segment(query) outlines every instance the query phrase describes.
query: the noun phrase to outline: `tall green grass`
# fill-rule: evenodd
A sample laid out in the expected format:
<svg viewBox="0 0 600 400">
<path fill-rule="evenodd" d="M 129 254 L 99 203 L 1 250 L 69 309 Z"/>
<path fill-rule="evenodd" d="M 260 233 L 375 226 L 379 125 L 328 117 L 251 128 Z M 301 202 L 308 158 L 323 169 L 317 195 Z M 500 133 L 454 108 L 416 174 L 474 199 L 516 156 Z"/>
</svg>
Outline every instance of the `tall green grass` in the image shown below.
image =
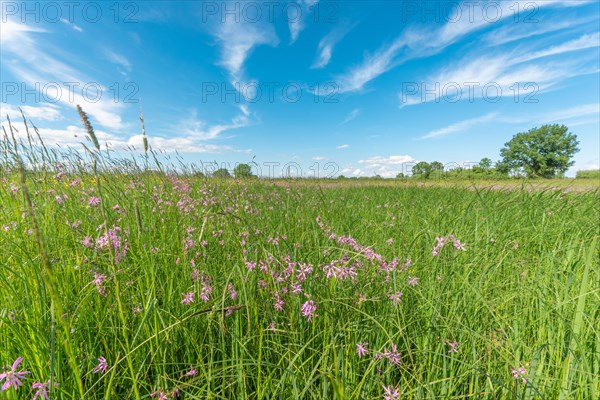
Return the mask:
<svg viewBox="0 0 600 400">
<path fill-rule="evenodd" d="M 585 179 L 591 179 L 600 180 L 600 170 L 581 170 L 576 172 L 576 178 Z"/>
<path fill-rule="evenodd" d="M 330 185 L 319 189 L 312 185 L 193 178 L 147 170 L 147 163 L 113 158 L 94 146 L 82 154 L 52 152 L 35 139 L 21 144 L 7 132 L 0 148 L 3 155 L 0 200 L 0 364 L 9 366 L 18 357 L 24 357 L 22 368 L 31 371 L 19 389 L 0 392 L 7 399 L 32 399 L 31 383 L 51 380 L 59 385 L 50 387 L 52 399 L 143 399 L 160 390 L 170 395 L 175 388 L 183 399 L 382 399 L 385 385 L 398 387 L 402 399 L 596 399 L 599 395 L 600 324 L 598 192 L 572 193 L 554 190 L 498 190 L 490 188 Z M 397 257 L 400 265 L 388 275 L 362 252 L 330 238 L 317 222 L 317 217 L 336 234 L 350 236 L 390 261 Z M 315 271 L 302 283 L 304 294 L 280 293 L 292 281 L 277 281 L 289 262 L 311 264 Z M 326 279 L 321 267 L 343 256 L 362 265 L 355 280 Z M 123 257 L 108 234 L 108 247 L 97 250 L 81 244 L 87 235 L 95 242 L 119 226 L 118 238 L 128 249 Z M 466 251 L 456 250 L 449 241 L 436 258 L 431 254 L 437 238 L 451 234 L 465 244 Z M 191 280 L 194 267 L 209 280 L 213 289 L 208 302 L 201 301 L 202 280 Z M 395 344 L 402 363 L 392 365 L 375 357 Z M 301 314 L 301 305 L 311 298 L 318 307 L 311 322 Z M 246 262 L 266 262 L 275 276 L 248 269 Z M 356 343 L 368 342 L 369 355 L 358 357 Z M 100 357 L 107 358 L 107 371 L 92 373 Z M 195 303 L 181 304 L 183 293 L 195 291 Z M 285 301 L 282 312 L 274 309 L 274 291 Z M 93 282 L 96 273 L 106 276 L 101 293 Z M 394 305 L 389 294 L 402 291 L 402 301 Z M 523 367 L 527 372 L 515 379 L 510 371 Z M 239 296 L 231 300 L 227 284 L 232 284 Z M 100 198 L 98 207 L 88 204 L 91 196 Z M 419 277 L 417 286 L 408 285 L 409 277 Z M 449 352 L 452 341 L 460 342 L 456 352 Z M 87 166 L 97 161 L 96 173 Z M 185 251 L 188 238 L 195 246 Z M 407 258 L 413 263 L 402 271 Z M 192 367 L 198 374 L 186 376 Z"/>
</svg>

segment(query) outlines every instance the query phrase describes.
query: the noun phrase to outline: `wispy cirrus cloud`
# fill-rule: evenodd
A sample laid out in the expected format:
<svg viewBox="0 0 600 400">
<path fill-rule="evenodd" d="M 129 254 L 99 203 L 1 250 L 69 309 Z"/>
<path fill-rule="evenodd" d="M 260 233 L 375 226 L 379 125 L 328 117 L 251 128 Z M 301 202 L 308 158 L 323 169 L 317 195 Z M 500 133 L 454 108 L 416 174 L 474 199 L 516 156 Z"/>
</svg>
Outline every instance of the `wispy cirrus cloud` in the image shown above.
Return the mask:
<svg viewBox="0 0 600 400">
<path fill-rule="evenodd" d="M 395 67 L 413 59 L 431 56 L 436 54 L 470 34 L 491 25 L 496 24 L 509 17 L 514 15 L 515 3 L 483 1 L 483 2 L 469 2 L 468 18 L 466 18 L 463 10 L 463 17 L 455 21 L 448 21 L 439 28 L 433 29 L 416 26 L 409 27 L 392 41 L 382 46 L 378 50 L 364 58 L 362 62 L 352 67 L 344 73 L 336 76 L 336 80 L 340 83 L 340 93 L 361 91 L 367 83 Z M 541 2 L 535 2 L 536 7 L 574 7 L 589 3 L 588 1 L 576 2 L 552 0 Z M 499 8 L 498 18 L 490 19 L 485 10 L 489 3 Z M 520 2 L 518 7 L 523 7 L 527 2 Z"/>
<path fill-rule="evenodd" d="M 489 123 L 520 124 L 541 124 L 556 123 L 565 124 L 569 127 L 596 122 L 600 119 L 600 103 L 590 103 L 576 106 L 565 109 L 550 111 L 532 115 L 505 115 L 495 112 L 489 113 L 479 117 L 467 119 L 429 132 L 417 139 L 429 139 L 467 131 L 477 126 Z"/>
<path fill-rule="evenodd" d="M 340 93 L 360 91 L 367 83 L 376 78 L 398 64 L 397 56 L 400 50 L 405 46 L 405 42 L 404 38 L 400 37 L 388 45 L 383 46 L 373 54 L 368 56 L 359 64 L 353 67 L 344 74 L 336 76 L 335 79 L 338 83 Z"/>
<path fill-rule="evenodd" d="M 548 48 L 533 52 L 529 52 L 510 60 L 511 64 L 518 64 L 542 58 L 576 51 L 600 46 L 600 32 L 594 32 L 596 33 L 586 34 L 576 39 L 571 40 L 558 45 L 552 46 Z"/>
<path fill-rule="evenodd" d="M 571 120 L 582 117 L 586 117 L 592 115 L 598 118 L 600 114 L 600 103 L 590 103 L 588 104 L 584 104 L 577 106 L 546 113 L 542 115 L 539 119 L 550 122 L 566 121 Z"/>
<path fill-rule="evenodd" d="M 320 1 L 318 0 L 294 0 L 295 7 L 288 7 L 287 13 L 288 23 L 291 38 L 289 43 L 292 44 L 298 39 L 300 32 L 304 29 L 305 25 L 305 21 L 312 8 Z"/>
<path fill-rule="evenodd" d="M 60 21 L 72 29 L 78 32 L 82 32 L 84 31 L 83 28 L 82 28 L 74 23 L 64 18 L 60 18 Z"/>
<path fill-rule="evenodd" d="M 218 64 L 224 68 L 228 73 L 231 83 L 235 86 L 245 83 L 247 79 L 245 75 L 244 64 L 256 47 L 263 45 L 278 46 L 279 40 L 274 29 L 271 25 L 263 23 L 251 23 L 241 20 L 237 22 L 231 18 L 226 18 L 224 22 L 220 23 L 214 28 L 213 33 L 221 48 Z"/>
<path fill-rule="evenodd" d="M 311 68 L 316 69 L 323 68 L 328 65 L 331 59 L 334 47 L 337 43 L 343 39 L 346 35 L 355 25 L 341 24 L 335 28 L 322 38 L 319 43 L 316 56 Z"/>
<path fill-rule="evenodd" d="M 123 104 L 117 103 L 104 97 L 97 101 L 89 101 L 78 91 L 64 85 L 65 83 L 78 84 L 80 88 L 89 83 L 97 84 L 100 89 L 106 93 L 108 89 L 58 58 L 54 55 L 52 46 L 43 41 L 46 35 L 53 35 L 49 31 L 28 26 L 22 23 L 9 19 L 0 23 L 2 34 L 0 41 L 2 48 L 2 57 L 0 61 L 3 68 L 11 72 L 18 80 L 17 84 L 25 84 L 31 87 L 42 87 L 49 83 L 55 83 L 54 87 L 47 87 L 43 94 L 49 97 L 74 108 L 76 104 L 81 104 L 85 111 L 94 118 L 101 125 L 109 129 L 122 130 L 124 126 L 120 113 L 123 108 Z"/>
<path fill-rule="evenodd" d="M 599 34 L 593 33 L 545 49 L 537 50 L 530 47 L 519 48 L 507 53 L 471 54 L 424 79 L 419 90 L 407 89 L 399 94 L 401 107 L 433 101 L 439 102 L 447 100 L 449 89 L 463 100 L 485 97 L 515 96 L 516 85 L 523 96 L 542 92 L 569 78 L 598 72 L 597 55 L 589 53 L 576 58 L 553 60 L 544 59 L 538 62 L 533 62 L 540 59 L 599 46 Z M 494 90 L 490 96 L 483 88 L 493 84 Z M 427 87 L 427 93 L 422 89 Z"/>
<path fill-rule="evenodd" d="M 359 116 L 361 114 L 362 110 L 359 108 L 355 108 L 349 113 L 348 113 L 344 119 L 340 124 L 341 125 L 345 124 L 353 120 Z"/>
<path fill-rule="evenodd" d="M 343 144 L 338 146 L 337 145 L 336 149 L 345 149 L 350 147 L 350 145 L 348 144 Z"/>
<path fill-rule="evenodd" d="M 481 117 L 464 120 L 450 125 L 446 127 L 440 129 L 434 130 L 420 137 L 419 139 L 429 139 L 456 133 L 466 131 L 478 125 L 484 124 L 489 122 L 493 120 L 497 117 L 497 113 L 490 113 Z"/>
<path fill-rule="evenodd" d="M 195 139 L 196 140 L 208 140 L 215 139 L 225 131 L 246 127 L 252 124 L 250 109 L 245 105 L 241 105 L 239 108 L 241 113 L 232 118 L 232 119 L 229 123 L 217 124 L 209 126 L 204 122 L 198 119 L 196 110 L 192 110 L 191 114 L 180 123 L 180 130 L 187 136 Z"/>
<path fill-rule="evenodd" d="M 111 50 L 106 48 L 104 51 L 105 56 L 108 61 L 121 67 L 127 72 L 131 72 L 132 68 L 132 64 L 130 62 L 126 57 Z"/>
<path fill-rule="evenodd" d="M 551 32 L 555 32 L 581 25 L 593 21 L 590 19 L 564 19 L 545 24 L 535 24 L 532 28 L 531 24 L 512 24 L 503 26 L 488 33 L 482 38 L 484 42 L 491 46 L 497 46 L 502 45 L 520 40 L 529 38 L 546 34 Z"/>
</svg>

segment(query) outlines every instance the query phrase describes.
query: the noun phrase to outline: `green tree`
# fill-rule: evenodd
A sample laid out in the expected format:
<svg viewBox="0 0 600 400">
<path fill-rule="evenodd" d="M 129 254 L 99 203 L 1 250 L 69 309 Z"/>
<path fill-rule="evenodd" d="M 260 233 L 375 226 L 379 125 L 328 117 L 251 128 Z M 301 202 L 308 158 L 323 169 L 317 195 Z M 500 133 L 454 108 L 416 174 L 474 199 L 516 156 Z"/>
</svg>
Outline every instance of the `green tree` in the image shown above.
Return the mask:
<svg viewBox="0 0 600 400">
<path fill-rule="evenodd" d="M 499 173 L 507 176 L 510 171 L 510 166 L 506 163 L 502 161 L 499 161 L 495 163 L 495 170 Z"/>
<path fill-rule="evenodd" d="M 250 165 L 246 164 L 238 164 L 234 169 L 234 174 L 235 178 L 249 178 L 254 177 Z"/>
<path fill-rule="evenodd" d="M 431 173 L 431 167 L 429 163 L 422 161 L 413 166 L 412 171 L 412 176 L 417 177 L 428 178 L 430 173 Z"/>
<path fill-rule="evenodd" d="M 396 176 L 397 179 L 401 179 L 405 178 L 405 174 L 401 172 L 399 172 Z"/>
<path fill-rule="evenodd" d="M 224 168 L 219 168 L 221 169 L 218 169 L 212 173 L 212 177 L 217 178 L 227 178 L 231 177 L 231 176 L 228 170 Z"/>
<path fill-rule="evenodd" d="M 524 171 L 528 177 L 536 177 L 551 178 L 566 171 L 573 164 L 572 157 L 579 149 L 576 135 L 569 132 L 567 126 L 554 124 L 552 125 L 544 125 L 539 128 L 534 128 L 526 132 L 518 133 L 507 143 L 500 153 L 503 158 L 502 162 L 506 164 L 512 171 Z"/>
<path fill-rule="evenodd" d="M 490 158 L 486 157 L 485 157 L 483 158 L 482 158 L 478 165 L 482 170 L 489 170 L 492 166 L 492 161 Z"/>
<path fill-rule="evenodd" d="M 442 162 L 435 161 L 430 164 L 430 170 L 433 171 L 443 171 L 444 169 L 444 164 L 440 163 Z"/>
</svg>

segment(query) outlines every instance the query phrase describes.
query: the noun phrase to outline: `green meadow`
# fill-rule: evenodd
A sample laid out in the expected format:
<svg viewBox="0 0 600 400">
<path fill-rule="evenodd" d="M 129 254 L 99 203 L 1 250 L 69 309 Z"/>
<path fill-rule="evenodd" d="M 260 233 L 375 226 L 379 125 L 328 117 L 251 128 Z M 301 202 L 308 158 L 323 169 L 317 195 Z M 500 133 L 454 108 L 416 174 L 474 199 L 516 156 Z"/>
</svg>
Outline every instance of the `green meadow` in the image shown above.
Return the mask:
<svg viewBox="0 0 600 400">
<path fill-rule="evenodd" d="M 595 182 L 574 191 L 566 183 L 483 183 L 417 184 L 402 182 L 341 182 L 214 179 L 131 167 L 95 149 L 85 152 L 88 168 L 75 168 L 46 149 L 5 141 L 0 185 L 0 362 L 3 366 L 1 398 L 16 399 L 124 399 L 596 399 L 600 397 L 599 250 L 599 192 Z"/>
</svg>

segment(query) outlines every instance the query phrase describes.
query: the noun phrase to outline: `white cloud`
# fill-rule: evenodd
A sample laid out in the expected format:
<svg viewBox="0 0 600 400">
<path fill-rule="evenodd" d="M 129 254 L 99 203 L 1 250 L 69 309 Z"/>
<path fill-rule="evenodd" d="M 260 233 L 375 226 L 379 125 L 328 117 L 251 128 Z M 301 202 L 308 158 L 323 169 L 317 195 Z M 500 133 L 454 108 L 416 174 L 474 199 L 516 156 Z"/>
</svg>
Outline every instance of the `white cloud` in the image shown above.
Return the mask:
<svg viewBox="0 0 600 400">
<path fill-rule="evenodd" d="M 288 21 L 291 38 L 290 44 L 293 44 L 297 39 L 299 35 L 300 31 L 304 29 L 304 21 L 312 9 L 320 0 L 296 0 L 291 3 L 295 5 L 293 6 L 289 5 L 284 12 Z"/>
<path fill-rule="evenodd" d="M 351 121 L 357 117 L 361 114 L 361 109 L 359 108 L 355 108 L 349 113 L 341 123 L 340 125 L 346 124 L 347 123 Z"/>
<path fill-rule="evenodd" d="M 58 106 L 50 103 L 43 103 L 39 106 L 34 106 L 22 105 L 20 106 L 26 118 L 34 120 L 33 122 L 41 120 L 46 121 L 55 121 L 63 119 L 63 117 Z M 0 118 L 5 118 L 8 113 L 12 121 L 22 118 L 21 113 L 19 110 L 19 106 L 5 103 L 0 103 Z"/>
<path fill-rule="evenodd" d="M 359 168 L 355 168 L 351 164 L 344 166 L 340 171 L 340 175 L 348 175 L 356 177 L 365 176 L 366 172 Z"/>
<path fill-rule="evenodd" d="M 64 147 L 76 147 L 83 143 L 89 143 L 90 139 L 85 129 L 81 126 L 69 125 L 62 129 L 50 128 L 38 128 L 39 133 L 45 145 L 51 147 L 59 146 Z M 102 130 L 95 129 L 95 133 L 102 147 L 108 142 L 118 141 L 119 138 Z M 11 124 L 16 130 L 16 138 L 26 138 L 26 129 L 22 119 L 13 120 L 11 117 Z M 32 135 L 34 133 L 31 125 L 29 125 L 29 130 Z M 8 132 L 8 123 L 4 127 Z M 32 137 L 37 141 L 37 134 Z"/>
<path fill-rule="evenodd" d="M 569 108 L 548 113 L 540 118 L 548 122 L 558 122 L 586 116 L 593 115 L 597 116 L 600 115 L 600 103 L 593 103 L 589 104 L 585 104 Z"/>
<path fill-rule="evenodd" d="M 564 20 L 554 21 L 551 23 L 543 25 L 541 24 L 529 24 L 525 23 L 521 24 L 510 24 L 497 29 L 485 35 L 484 40 L 486 42 L 491 46 L 497 46 L 513 42 L 519 40 L 565 29 L 573 26 L 577 26 L 590 21 L 588 20 Z M 530 25 L 536 25 L 533 27 Z"/>
<path fill-rule="evenodd" d="M 534 123 L 563 123 L 568 125 L 569 127 L 598 122 L 600 113 L 600 103 L 594 103 L 590 104 L 585 104 L 567 109 L 547 112 L 536 115 L 508 116 L 501 116 L 497 113 L 490 113 L 480 117 L 461 121 L 440 129 L 434 130 L 420 137 L 419 139 L 427 139 L 467 131 L 475 126 L 484 124 L 490 122 L 515 124 Z M 592 116 L 594 118 L 582 118 Z"/>
<path fill-rule="evenodd" d="M 579 38 L 542 50 L 529 54 L 525 54 L 512 60 L 511 63 L 514 64 L 522 63 L 541 58 L 560 54 L 600 46 L 600 32 L 595 32 L 597 33 L 583 35 Z"/>
<path fill-rule="evenodd" d="M 120 66 L 126 70 L 126 71 L 131 72 L 132 68 L 131 64 L 127 58 L 121 55 L 116 53 L 109 49 L 105 49 L 104 52 L 105 56 L 107 59 L 109 61 Z"/>
<path fill-rule="evenodd" d="M 406 163 L 410 163 L 416 161 L 414 158 L 408 155 L 394 155 L 389 157 L 377 156 L 371 157 L 366 159 L 362 159 L 357 162 L 367 165 L 367 168 L 372 167 L 378 167 L 384 165 L 400 165 Z"/>
<path fill-rule="evenodd" d="M 184 136 L 168 138 L 150 135 L 148 141 L 153 150 L 165 153 L 181 152 L 185 153 L 218 154 L 228 152 L 250 153 L 252 149 L 237 149 L 232 146 L 200 143 L 197 138 Z M 68 147 L 76 148 L 83 143 L 90 147 L 90 140 L 86 130 L 81 126 L 69 125 L 62 129 L 48 128 L 37 128 L 45 146 L 52 147 L 60 146 L 61 148 Z M 137 134 L 123 138 L 95 128 L 95 133 L 102 149 L 108 148 L 114 151 L 130 151 L 134 149 L 140 151 L 143 147 L 143 135 Z M 21 118 L 15 120 L 11 118 L 11 124 L 16 131 L 15 135 L 17 139 L 26 139 L 26 130 Z M 29 132 L 33 133 L 31 125 Z M 34 135 L 34 140 L 37 140 L 37 135 Z M 4 128 L 8 130 L 8 126 Z"/>
<path fill-rule="evenodd" d="M 437 29 L 426 29 L 422 27 L 411 27 L 407 29 L 393 41 L 377 50 L 374 54 L 366 56 L 361 63 L 351 68 L 345 73 L 336 77 L 336 81 L 340 83 L 339 93 L 360 91 L 367 83 L 393 68 L 409 60 L 434 55 L 471 33 L 498 22 L 506 18 L 514 16 L 514 7 L 520 7 L 520 9 L 533 2 L 507 2 L 465 2 L 461 7 L 462 17 L 455 21 L 449 21 Z M 578 6 L 586 3 L 552 0 L 535 3 L 537 7 L 554 6 Z M 489 3 L 500 9 L 498 19 L 489 16 L 488 10 Z"/>
<path fill-rule="evenodd" d="M 1 63 L 3 67 L 10 71 L 14 77 L 22 83 L 26 83 L 29 88 L 42 87 L 50 83 L 56 84 L 56 86 L 48 85 L 44 91 L 44 95 L 49 99 L 58 99 L 59 103 L 67 104 L 74 108 L 77 103 L 103 127 L 121 131 L 124 127 L 119 113 L 123 108 L 123 104 L 114 102 L 106 96 L 94 102 L 83 96 L 82 87 L 87 84 L 96 83 L 103 93 L 109 93 L 108 88 L 85 76 L 66 63 L 55 58 L 52 48 L 45 43 L 38 43 L 39 36 L 50 34 L 46 31 L 29 27 L 25 25 L 11 20 L 0 22 L 2 33 L 1 39 L 2 51 Z M 80 84 L 74 89 L 70 88 L 64 84 L 69 82 Z"/>
<path fill-rule="evenodd" d="M 242 113 L 232 118 L 231 122 L 224 124 L 218 124 L 207 127 L 205 123 L 197 119 L 197 114 L 194 109 L 189 117 L 182 121 L 181 125 L 181 129 L 187 136 L 195 138 L 197 140 L 204 140 L 215 139 L 223 132 L 248 126 L 252 123 L 250 110 L 247 105 L 242 105 L 239 107 L 241 112 Z"/>
<path fill-rule="evenodd" d="M 344 37 L 353 26 L 349 26 L 343 23 L 331 31 L 325 36 L 320 40 L 318 47 L 318 51 L 314 61 L 311 67 L 316 69 L 323 68 L 328 65 L 331 59 L 333 51 L 334 46 Z"/>
<path fill-rule="evenodd" d="M 242 150 L 236 149 L 230 146 L 210 144 L 198 143 L 196 139 L 192 137 L 184 137 L 166 138 L 158 136 L 151 136 L 147 138 L 149 143 L 153 150 L 169 153 L 177 152 L 186 153 L 204 153 L 217 154 L 227 152 L 233 152 L 250 153 L 252 149 L 246 149 Z M 143 135 L 134 135 L 128 139 L 126 143 L 120 142 L 114 143 L 121 148 L 127 148 L 127 146 L 132 146 L 138 148 L 138 149 L 143 148 Z"/>
<path fill-rule="evenodd" d="M 520 101 L 524 101 L 527 95 L 536 95 L 555 86 L 560 82 L 568 78 L 598 72 L 598 67 L 593 65 L 598 59 L 592 52 L 576 58 L 556 60 L 544 60 L 537 63 L 531 61 L 544 57 L 587 48 L 597 43 L 598 34 L 585 35 L 578 39 L 545 49 L 534 52 L 530 49 L 518 48 L 510 54 L 485 54 L 476 56 L 468 55 L 461 60 L 444 68 L 426 79 L 419 89 L 399 93 L 401 107 L 432 101 L 444 101 L 451 102 L 484 97 L 489 98 L 508 96 L 515 96 L 518 86 Z"/>
<path fill-rule="evenodd" d="M 311 158 L 314 159 L 312 160 L 319 161 L 326 160 L 326 157 L 320 156 L 315 156 Z"/>
<path fill-rule="evenodd" d="M 345 149 L 350 147 L 351 146 L 347 144 L 343 144 L 338 146 L 337 145 L 336 149 Z"/>
<path fill-rule="evenodd" d="M 219 64 L 227 70 L 231 83 L 235 86 L 240 85 L 244 85 L 246 81 L 244 67 L 244 63 L 251 54 L 255 47 L 262 45 L 267 45 L 276 46 L 279 40 L 272 26 L 264 24 L 241 22 L 236 22 L 230 18 L 219 24 L 215 29 L 214 34 L 221 46 L 221 52 Z"/>
<path fill-rule="evenodd" d="M 468 130 L 474 126 L 486 123 L 491 121 L 498 115 L 495 113 L 491 113 L 477 118 L 469 119 L 456 123 L 440 129 L 434 130 L 420 137 L 420 139 L 427 139 L 464 131 Z"/>
<path fill-rule="evenodd" d="M 362 89 L 364 85 L 390 69 L 397 64 L 396 58 L 400 49 L 405 45 L 404 38 L 399 38 L 390 44 L 381 48 L 373 54 L 366 57 L 362 63 L 352 68 L 346 73 L 335 78 L 338 83 L 340 93 L 358 91 Z"/>
<path fill-rule="evenodd" d="M 376 156 L 359 160 L 358 163 L 365 165 L 365 170 L 369 171 L 373 174 L 379 175 L 385 178 L 395 177 L 400 172 L 406 172 L 412 164 L 416 162 L 414 158 L 408 155 L 393 155 L 388 157 Z"/>
<path fill-rule="evenodd" d="M 60 18 L 60 21 L 74 30 L 79 32 L 83 32 L 83 29 L 79 26 L 71 22 L 64 18 Z"/>
</svg>

